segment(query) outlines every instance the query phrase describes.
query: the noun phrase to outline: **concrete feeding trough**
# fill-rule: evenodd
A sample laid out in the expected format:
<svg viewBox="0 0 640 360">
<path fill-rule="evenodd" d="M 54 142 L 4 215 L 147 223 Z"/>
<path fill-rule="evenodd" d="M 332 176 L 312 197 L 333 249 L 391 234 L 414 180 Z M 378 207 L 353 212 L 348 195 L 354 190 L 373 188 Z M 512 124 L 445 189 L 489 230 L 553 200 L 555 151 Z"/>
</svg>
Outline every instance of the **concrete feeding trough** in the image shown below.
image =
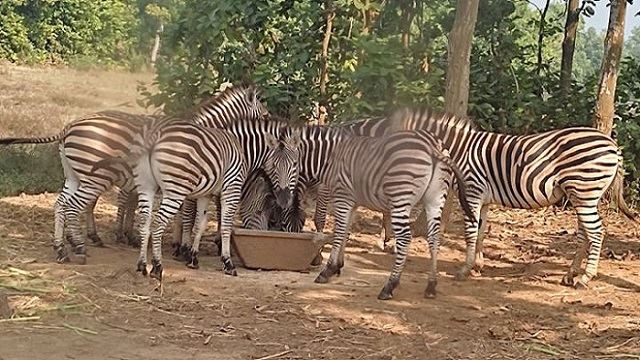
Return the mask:
<svg viewBox="0 0 640 360">
<path fill-rule="evenodd" d="M 235 228 L 232 240 L 233 251 L 244 268 L 253 269 L 303 271 L 309 270 L 312 261 L 318 253 L 321 247 L 329 241 L 326 235 L 313 232 L 291 233 L 286 232 L 254 230 Z"/>
</svg>

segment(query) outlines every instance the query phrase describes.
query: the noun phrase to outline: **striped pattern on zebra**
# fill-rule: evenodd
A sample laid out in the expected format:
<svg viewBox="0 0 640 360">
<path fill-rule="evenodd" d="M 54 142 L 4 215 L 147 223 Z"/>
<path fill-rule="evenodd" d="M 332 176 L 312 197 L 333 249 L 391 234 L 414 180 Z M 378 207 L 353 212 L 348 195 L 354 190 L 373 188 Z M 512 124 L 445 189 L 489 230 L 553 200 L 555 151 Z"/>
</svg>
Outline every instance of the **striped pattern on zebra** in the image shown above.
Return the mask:
<svg viewBox="0 0 640 360">
<path fill-rule="evenodd" d="M 252 179 L 255 171 L 268 171 L 268 168 L 275 168 L 278 166 L 270 166 L 270 162 L 287 161 L 295 161 L 297 166 L 298 158 L 285 160 L 274 157 L 269 157 L 270 153 L 268 142 L 268 137 L 273 136 L 278 137 L 283 128 L 289 128 L 289 123 L 275 119 L 269 119 L 268 121 L 262 120 L 238 120 L 227 123 L 223 129 L 236 137 L 241 145 L 241 146 L 247 166 L 248 178 Z M 192 253 L 190 241 L 190 235 L 191 229 L 187 226 L 183 226 L 182 236 L 178 239 L 173 240 L 180 242 L 180 245 L 174 245 L 174 256 L 180 255 L 190 267 L 197 267 L 197 262 L 192 259 L 190 255 Z M 291 198 L 294 194 L 295 188 L 295 182 L 288 187 L 284 188 L 275 183 L 275 188 L 273 191 L 275 202 L 281 207 L 289 207 Z M 293 139 L 292 142 L 285 142 L 284 147 L 293 148 L 298 146 Z M 192 217 L 193 211 L 189 210 L 184 212 L 184 218 Z M 185 207 L 195 208 L 192 201 L 185 201 Z M 221 216 L 217 216 L 219 225 Z M 286 197 L 287 203 L 282 202 Z M 268 176 L 272 179 L 272 174 Z M 298 176 L 296 172 L 296 181 Z"/>
<path fill-rule="evenodd" d="M 254 176 L 246 181 L 246 185 L 238 211 L 242 222 L 242 227 L 247 229 L 281 231 L 296 232 L 300 232 L 304 224 L 304 217 L 291 217 L 297 213 L 292 211 L 286 212 L 277 204 L 273 190 L 274 186 L 261 170 L 254 172 Z M 298 203 L 296 196 L 297 192 L 294 192 L 293 205 Z M 293 208 L 290 205 L 287 209 Z"/>
<path fill-rule="evenodd" d="M 158 190 L 162 196 L 159 208 L 153 218 L 152 249 L 152 265 L 151 276 L 161 280 L 163 271 L 161 249 L 162 239 L 166 226 L 180 210 L 184 201 L 188 198 L 196 201 L 195 233 L 192 250 L 192 257 L 196 262 L 200 239 L 206 227 L 207 219 L 206 212 L 211 195 L 219 195 L 221 206 L 221 215 L 222 259 L 225 275 L 238 275 L 230 258 L 230 238 L 234 220 L 248 168 L 240 143 L 234 135 L 223 130 L 206 128 L 189 122 L 172 122 L 143 132 L 140 149 L 134 149 L 129 157 L 105 159 L 95 164 L 92 170 L 97 174 L 115 163 L 127 162 L 133 169 L 137 191 L 139 195 L 138 206 L 141 221 L 140 230 L 142 241 L 137 269 L 147 275 L 147 248 L 152 225 L 152 209 L 154 196 Z M 264 136 L 268 150 L 265 154 L 265 171 L 278 190 L 277 202 L 286 207 L 291 200 L 289 195 L 297 180 L 297 167 L 299 132 L 286 128 L 280 128 L 277 137 L 269 133 Z"/>
<path fill-rule="evenodd" d="M 65 185 L 54 206 L 55 218 L 54 250 L 58 262 L 68 261 L 69 258 L 63 244 L 65 218 L 69 225 L 70 240 L 79 263 L 86 263 L 84 239 L 80 231 L 79 214 L 86 212 L 89 237 L 97 243 L 102 244 L 96 233 L 93 209 L 100 195 L 114 184 L 122 188 L 118 198 L 118 224 L 116 232 L 116 239 L 124 242 L 126 229 L 125 224 L 132 224 L 133 214 L 127 210 L 127 202 L 134 203 L 129 194 L 133 186 L 130 169 L 120 166 L 115 169 L 106 169 L 97 174 L 92 174 L 90 170 L 93 165 L 101 160 L 127 156 L 131 148 L 140 145 L 133 140 L 141 135 L 142 127 L 149 123 L 160 124 L 159 117 L 135 115 L 119 111 L 103 111 L 74 121 L 65 126 L 61 132 L 54 136 L 38 138 L 12 138 L 0 139 L 0 145 L 59 142 L 59 150 L 65 175 Z M 224 116 L 255 119 L 266 115 L 266 109 L 260 100 L 260 90 L 253 86 L 238 86 L 229 88 L 203 104 L 193 115 L 193 119 L 199 123 L 217 123 Z M 180 118 L 163 117 L 164 121 L 176 121 Z"/>
<path fill-rule="evenodd" d="M 21 144 L 30 143 L 59 142 L 59 151 L 65 176 L 64 186 L 54 205 L 55 231 L 53 246 L 58 262 L 64 262 L 69 260 L 63 241 L 65 220 L 68 224 L 69 240 L 80 263 L 86 263 L 85 247 L 79 220 L 79 215 L 86 211 L 89 238 L 98 244 L 102 244 L 96 234 L 95 223 L 93 219 L 93 209 L 99 195 L 114 184 L 122 189 L 119 200 L 126 199 L 133 184 L 126 168 L 111 169 L 98 175 L 91 174 L 91 168 L 94 163 L 106 157 L 123 156 L 128 152 L 136 136 L 150 117 L 132 115 L 121 111 L 103 111 L 74 121 L 65 126 L 61 132 L 54 136 L 43 138 L 13 138 L 0 140 L 0 144 Z M 118 235 L 123 231 L 123 213 L 118 211 Z"/>
<path fill-rule="evenodd" d="M 332 276 L 339 273 L 344 264 L 344 250 L 351 214 L 358 205 L 390 214 L 390 221 L 397 240 L 397 249 L 395 261 L 390 277 L 377 298 L 384 300 L 392 298 L 394 289 L 398 286 L 406 260 L 407 252 L 412 239 L 410 227 L 410 211 L 417 206 L 423 207 L 427 213 L 429 226 L 428 239 L 431 255 L 431 264 L 425 296 L 432 297 L 436 296 L 437 273 L 437 256 L 441 213 L 453 172 L 462 185 L 459 187 L 461 204 L 468 216 L 472 216 L 471 210 L 465 196 L 462 175 L 450 158 L 442 152 L 442 146 L 432 135 L 425 131 L 402 131 L 381 138 L 365 137 L 355 137 L 343 138 L 333 151 L 329 162 L 321 175 L 321 183 L 318 197 L 324 202 L 331 197 L 334 206 L 335 222 L 333 247 L 327 263 L 315 281 L 323 284 Z M 323 212 L 317 220 L 323 224 L 325 217 Z"/>
<path fill-rule="evenodd" d="M 398 110 L 394 115 L 378 124 L 378 128 L 418 128 L 427 130 L 441 140 L 455 162 L 464 172 L 468 199 L 473 211 L 474 217 L 465 219 L 467 252 L 465 264 L 456 275 L 458 279 L 466 278 L 474 266 L 483 267 L 482 244 L 488 204 L 496 204 L 513 208 L 531 209 L 549 206 L 566 196 L 576 210 L 579 226 L 577 234 L 582 245 L 575 255 L 569 270 L 561 282 L 568 286 L 584 287 L 597 274 L 598 262 L 603 239 L 602 221 L 598 213 L 598 203 L 616 175 L 623 176 L 621 152 L 612 138 L 592 128 L 571 128 L 555 130 L 539 134 L 517 136 L 494 133 L 477 130 L 468 119 L 423 108 Z M 620 188 L 615 196 L 622 211 L 629 219 L 634 219 L 634 215 L 625 202 Z M 588 252 L 587 262 L 584 274 L 577 281 L 573 280 Z"/>
</svg>

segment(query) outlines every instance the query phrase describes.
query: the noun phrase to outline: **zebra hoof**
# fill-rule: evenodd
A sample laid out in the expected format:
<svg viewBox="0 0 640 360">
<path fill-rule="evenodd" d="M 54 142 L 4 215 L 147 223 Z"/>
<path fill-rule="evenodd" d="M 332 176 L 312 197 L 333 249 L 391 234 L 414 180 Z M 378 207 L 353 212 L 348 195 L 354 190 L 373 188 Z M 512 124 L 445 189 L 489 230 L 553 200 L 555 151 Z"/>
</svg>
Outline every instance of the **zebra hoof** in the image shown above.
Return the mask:
<svg viewBox="0 0 640 360">
<path fill-rule="evenodd" d="M 88 234 L 88 239 L 96 246 L 100 247 L 104 247 L 104 244 L 102 240 L 98 235 L 99 234 L 96 233 L 92 234 Z"/>
<path fill-rule="evenodd" d="M 392 292 L 387 292 L 383 289 L 379 294 L 377 298 L 380 300 L 389 300 L 393 298 L 393 296 Z"/>
<path fill-rule="evenodd" d="M 223 255 L 222 259 L 223 265 L 223 270 L 225 275 L 236 276 L 237 276 L 237 271 L 234 264 L 233 263 L 229 257 L 224 257 Z"/>
<path fill-rule="evenodd" d="M 137 264 L 136 272 L 141 272 L 143 276 L 147 276 L 147 269 L 146 262 L 139 260 Z"/>
<path fill-rule="evenodd" d="M 197 257 L 198 253 L 196 252 L 190 252 L 188 256 L 188 260 L 186 266 L 189 268 L 194 269 L 198 269 L 199 267 L 199 261 Z"/>
<path fill-rule="evenodd" d="M 436 297 L 436 291 L 437 281 L 433 280 L 435 281 L 429 281 L 426 289 L 424 294 L 425 298 L 427 298 L 432 299 Z"/>
<path fill-rule="evenodd" d="M 574 287 L 574 282 L 573 275 L 565 274 L 562 279 L 560 283 L 561 285 L 569 287 Z"/>
<path fill-rule="evenodd" d="M 152 260 L 153 265 L 150 273 L 150 277 L 156 279 L 161 282 L 162 280 L 163 271 L 163 267 L 160 261 L 156 260 Z"/>
<path fill-rule="evenodd" d="M 56 251 L 56 262 L 61 263 L 59 264 L 70 262 L 70 259 L 64 246 L 62 247 Z"/>
<path fill-rule="evenodd" d="M 316 283 L 323 284 L 328 283 L 329 279 L 321 273 L 321 274 L 318 275 L 314 281 Z"/>
<path fill-rule="evenodd" d="M 398 286 L 399 282 L 399 278 L 391 278 L 393 279 L 389 279 L 379 294 L 378 297 L 379 300 L 388 300 L 392 298 L 394 289 Z"/>
</svg>

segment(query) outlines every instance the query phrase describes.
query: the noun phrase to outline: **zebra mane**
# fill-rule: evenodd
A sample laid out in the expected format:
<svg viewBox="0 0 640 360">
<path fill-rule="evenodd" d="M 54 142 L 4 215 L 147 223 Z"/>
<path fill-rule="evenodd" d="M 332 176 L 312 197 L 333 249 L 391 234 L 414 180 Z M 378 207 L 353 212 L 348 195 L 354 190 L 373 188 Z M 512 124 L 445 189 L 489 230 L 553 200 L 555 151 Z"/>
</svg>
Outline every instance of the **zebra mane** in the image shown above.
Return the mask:
<svg viewBox="0 0 640 360">
<path fill-rule="evenodd" d="M 260 89 L 256 86 L 251 84 L 239 84 L 241 85 L 230 86 L 223 90 L 218 92 L 206 99 L 202 101 L 197 105 L 193 109 L 192 114 L 200 111 L 211 106 L 212 104 L 216 104 L 220 102 L 225 102 L 231 99 L 245 96 L 248 93 L 253 92 L 260 93 Z"/>
<path fill-rule="evenodd" d="M 459 116 L 449 113 L 443 111 L 435 110 L 429 107 L 407 107 L 396 110 L 389 118 L 390 123 L 389 128 L 401 130 L 406 128 L 425 129 L 434 129 L 432 128 L 445 129 L 454 128 L 465 131 L 472 130 L 477 130 L 475 123 L 467 116 Z"/>
</svg>

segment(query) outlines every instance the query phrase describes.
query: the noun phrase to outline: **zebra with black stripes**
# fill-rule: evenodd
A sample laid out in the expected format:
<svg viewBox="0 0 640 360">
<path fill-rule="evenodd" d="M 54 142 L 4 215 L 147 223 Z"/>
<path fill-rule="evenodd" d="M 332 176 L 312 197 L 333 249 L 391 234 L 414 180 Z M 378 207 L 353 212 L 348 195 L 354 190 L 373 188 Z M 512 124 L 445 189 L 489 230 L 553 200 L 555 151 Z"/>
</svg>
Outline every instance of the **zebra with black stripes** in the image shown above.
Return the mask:
<svg viewBox="0 0 640 360">
<path fill-rule="evenodd" d="M 69 238 L 79 263 L 86 263 L 86 255 L 85 243 L 78 217 L 81 213 L 86 213 L 90 239 L 97 243 L 102 244 L 96 233 L 93 208 L 102 193 L 115 184 L 120 187 L 121 191 L 118 197 L 118 220 L 116 239 L 124 239 L 125 225 L 132 226 L 133 213 L 125 211 L 127 202 L 132 203 L 129 194 L 132 187 L 132 179 L 131 170 L 123 166 L 103 170 L 98 174 L 91 173 L 92 166 L 103 159 L 126 157 L 132 148 L 141 145 L 134 141 L 140 137 L 144 126 L 157 121 L 160 117 L 135 115 L 119 111 L 103 111 L 74 121 L 65 126 L 61 132 L 54 136 L 41 138 L 10 138 L 0 139 L 0 145 L 58 142 L 60 155 L 65 175 L 65 184 L 54 206 L 55 221 L 54 240 L 53 244 L 57 262 L 64 262 L 70 260 L 63 243 L 65 219 L 68 224 Z M 234 86 L 220 93 L 201 105 L 191 118 L 195 122 L 201 124 L 216 124 L 229 118 L 257 119 L 266 115 L 267 111 L 260 98 L 260 90 L 254 86 Z M 171 118 L 164 118 L 163 122 Z"/>
<path fill-rule="evenodd" d="M 146 275 L 147 269 L 147 247 L 152 225 L 152 208 L 155 195 L 159 191 L 161 195 L 160 205 L 153 218 L 152 249 L 152 265 L 151 276 L 161 280 L 163 271 L 161 248 L 164 231 L 167 225 L 180 210 L 186 199 L 193 199 L 196 203 L 195 233 L 193 243 L 194 259 L 198 253 L 200 239 L 206 227 L 207 221 L 206 211 L 212 195 L 218 195 L 220 200 L 220 231 L 222 240 L 221 258 L 225 274 L 237 275 L 230 256 L 230 238 L 234 219 L 240 199 L 243 185 L 249 169 L 239 141 L 232 133 L 223 130 L 207 128 L 188 122 L 174 122 L 158 126 L 152 126 L 144 132 L 138 148 L 133 149 L 129 157 L 105 159 L 95 164 L 92 171 L 98 174 L 114 164 L 127 163 L 133 170 L 138 198 L 138 208 L 140 215 L 140 231 L 142 242 L 136 269 Z M 267 132 L 263 133 L 267 150 L 263 155 L 265 159 L 265 173 L 274 184 L 278 194 L 276 200 L 280 206 L 289 206 L 291 199 L 289 195 L 297 180 L 297 167 L 299 132 L 283 126 L 277 132 L 277 136 Z"/>
<path fill-rule="evenodd" d="M 278 159 L 269 156 L 268 136 L 273 136 L 277 137 L 281 129 L 290 127 L 288 122 L 273 118 L 266 120 L 238 120 L 229 122 L 221 129 L 228 132 L 238 139 L 247 165 L 248 179 L 253 179 L 255 172 L 265 171 L 269 168 L 274 168 L 268 164 Z M 190 236 L 185 236 L 191 233 L 190 226 L 184 226 L 184 221 L 182 235 L 177 239 L 173 240 L 180 245 L 174 245 L 174 255 L 181 255 L 186 261 L 188 267 L 198 268 L 197 249 L 190 244 Z M 281 206 L 287 200 L 285 208 L 289 207 L 294 194 L 298 176 L 296 172 L 296 182 L 291 183 L 288 188 L 281 188 L 277 187 L 272 191 L 275 202 Z M 194 201 L 188 199 L 184 204 L 183 215 L 186 219 L 193 218 Z M 291 147 L 297 147 L 300 139 L 287 144 Z M 298 157 L 289 160 L 295 162 L 298 168 Z M 220 225 L 221 216 L 218 216 L 218 224 Z"/>
<path fill-rule="evenodd" d="M 323 204 L 331 197 L 335 215 L 334 238 L 331 254 L 324 268 L 314 281 L 325 284 L 332 275 L 339 274 L 344 264 L 344 250 L 351 214 L 356 207 L 361 206 L 390 214 L 391 226 L 396 237 L 397 247 L 395 262 L 390 277 L 377 298 L 384 300 L 392 298 L 394 289 L 398 286 L 406 260 L 407 252 L 412 239 L 410 227 L 410 212 L 416 206 L 424 207 L 427 215 L 429 231 L 427 238 L 430 247 L 431 263 L 425 297 L 436 296 L 437 274 L 437 256 L 441 213 L 453 173 L 460 184 L 460 201 L 466 213 L 471 217 L 471 211 L 465 196 L 461 173 L 451 159 L 443 152 L 442 145 L 427 131 L 402 131 L 380 138 L 364 137 L 343 137 L 331 154 L 330 160 L 321 174 L 321 182 L 318 197 Z M 323 228 L 325 216 L 323 212 L 316 220 Z"/>
<path fill-rule="evenodd" d="M 468 199 L 473 211 L 473 218 L 465 217 L 466 260 L 456 277 L 461 280 L 467 278 L 472 268 L 481 269 L 483 264 L 482 248 L 488 205 L 496 204 L 512 208 L 533 209 L 552 205 L 565 196 L 576 210 L 579 225 L 577 235 L 581 244 L 566 275 L 562 278 L 562 285 L 584 287 L 597 274 L 598 262 L 603 239 L 602 221 L 598 213 L 598 203 L 616 176 L 623 176 L 622 155 L 614 140 L 596 129 L 580 127 L 555 130 L 539 134 L 516 136 L 477 130 L 469 119 L 422 108 L 399 110 L 387 119 L 379 119 L 375 125 L 379 129 L 425 129 L 441 140 L 455 162 L 464 173 Z M 624 201 L 621 188 L 614 195 L 623 213 L 632 220 L 636 217 Z M 579 272 L 582 262 L 588 254 L 585 272 L 576 282 L 573 277 Z"/>
</svg>

